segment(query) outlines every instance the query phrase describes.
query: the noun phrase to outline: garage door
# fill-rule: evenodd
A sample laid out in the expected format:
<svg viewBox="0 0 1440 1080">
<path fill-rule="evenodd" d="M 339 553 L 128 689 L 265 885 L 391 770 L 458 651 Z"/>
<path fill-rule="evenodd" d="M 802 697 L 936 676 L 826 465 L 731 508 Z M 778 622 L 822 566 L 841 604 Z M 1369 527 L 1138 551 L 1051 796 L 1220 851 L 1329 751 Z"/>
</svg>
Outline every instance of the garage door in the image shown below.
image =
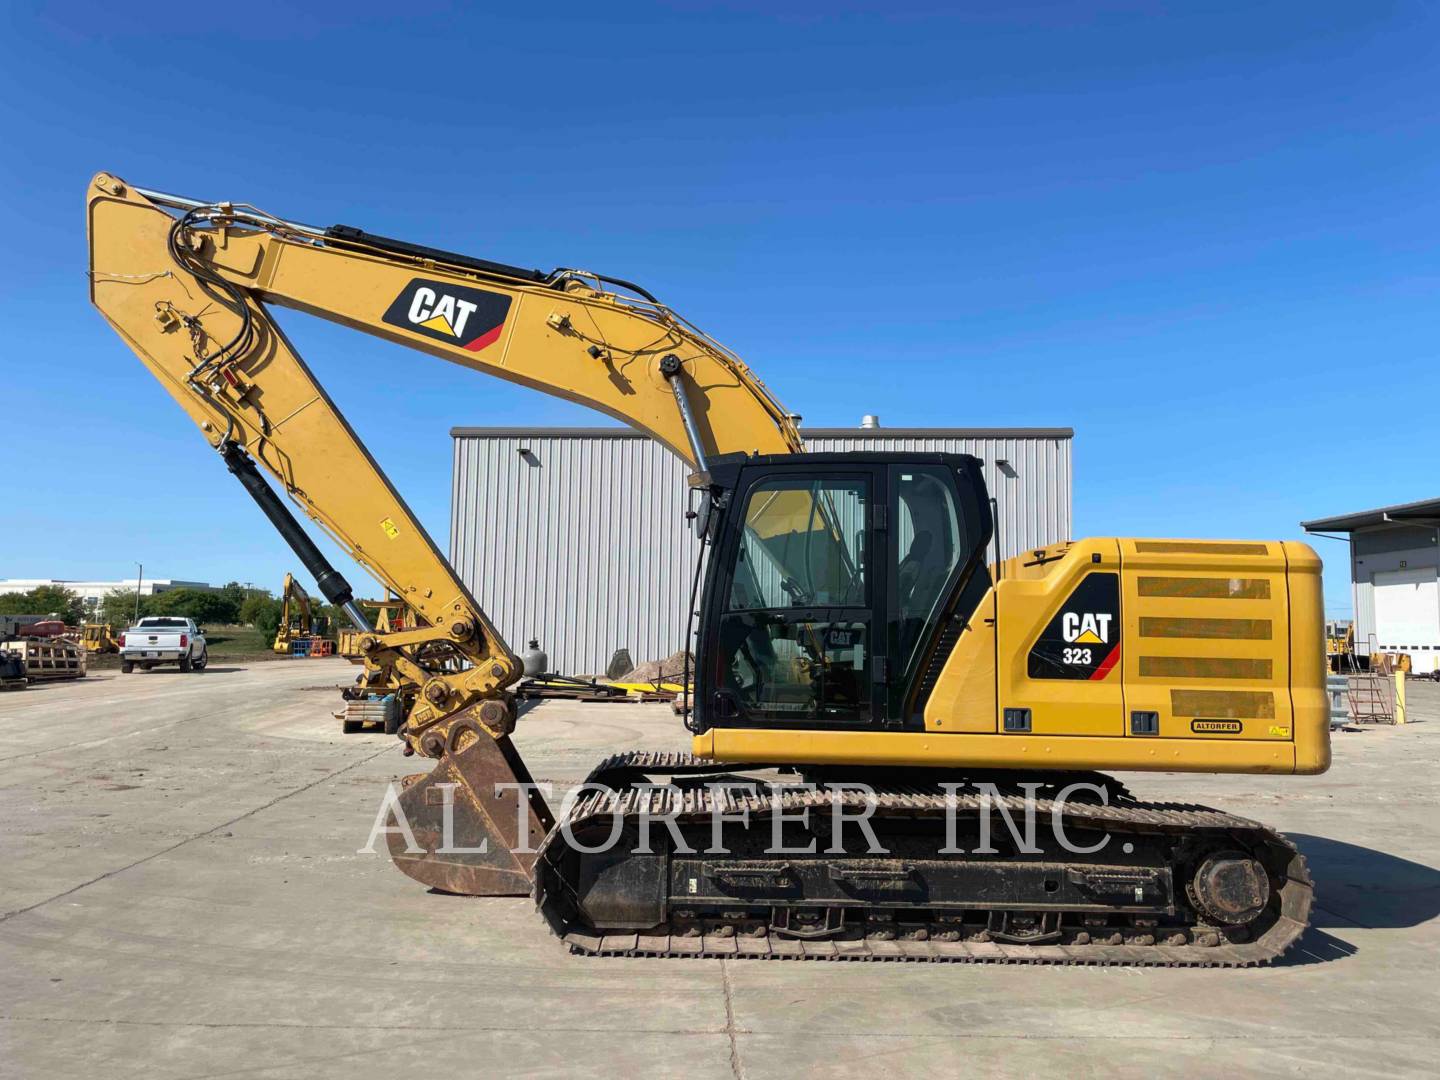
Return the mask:
<svg viewBox="0 0 1440 1080">
<path fill-rule="evenodd" d="M 1410 653 L 1415 672 L 1432 672 L 1440 659 L 1440 589 L 1435 568 L 1428 567 L 1377 573 L 1373 574 L 1376 639 L 1381 650 Z"/>
</svg>

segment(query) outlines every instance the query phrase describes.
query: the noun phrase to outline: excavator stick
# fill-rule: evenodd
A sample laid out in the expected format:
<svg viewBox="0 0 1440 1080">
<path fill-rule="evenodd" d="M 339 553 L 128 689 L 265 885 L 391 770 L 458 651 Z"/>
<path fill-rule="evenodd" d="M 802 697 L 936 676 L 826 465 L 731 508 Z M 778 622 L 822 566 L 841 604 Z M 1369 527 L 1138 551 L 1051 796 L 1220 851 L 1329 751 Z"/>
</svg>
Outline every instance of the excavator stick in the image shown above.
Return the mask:
<svg viewBox="0 0 1440 1080">
<path fill-rule="evenodd" d="M 409 833 L 392 816 L 388 848 L 397 867 L 410 877 L 440 892 L 479 896 L 528 896 L 537 849 L 555 820 L 508 735 L 493 736 L 466 710 L 450 725 L 446 747 L 431 773 L 407 777 L 398 804 Z"/>
</svg>

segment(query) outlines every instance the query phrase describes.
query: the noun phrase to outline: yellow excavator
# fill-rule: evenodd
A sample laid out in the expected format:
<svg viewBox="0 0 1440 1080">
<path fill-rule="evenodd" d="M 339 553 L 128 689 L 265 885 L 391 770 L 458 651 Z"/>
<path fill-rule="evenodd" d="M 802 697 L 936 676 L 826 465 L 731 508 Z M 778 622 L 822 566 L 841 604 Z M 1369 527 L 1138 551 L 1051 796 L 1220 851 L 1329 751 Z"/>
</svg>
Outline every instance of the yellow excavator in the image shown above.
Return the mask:
<svg viewBox="0 0 1440 1080">
<path fill-rule="evenodd" d="M 272 649 L 277 654 L 290 655 L 294 640 L 311 638 L 316 630 L 316 621 L 312 611 L 309 595 L 291 573 L 286 573 L 282 587 L 280 619 Z"/>
<path fill-rule="evenodd" d="M 575 952 L 1233 966 L 1268 962 L 1294 942 L 1307 924 L 1313 885 L 1297 848 L 1266 826 L 1213 809 L 1138 801 L 1106 769 L 1232 773 L 1322 773 L 1330 764 L 1319 558 L 1303 543 L 1093 537 L 990 562 L 996 519 L 978 459 L 943 453 L 805 453 L 795 422 L 741 360 L 634 283 L 588 271 L 526 269 L 339 226 L 305 226 L 240 203 L 203 201 L 140 188 L 101 172 L 87 193 L 91 300 L 184 410 L 359 634 L 359 691 L 401 702 L 403 752 L 434 759 L 431 772 L 406 779 L 388 840 L 396 865 L 418 881 L 453 894 L 533 895 L 547 923 Z M 695 659 L 691 754 L 621 752 L 596 765 L 580 795 L 552 813 L 511 740 L 521 664 L 271 318 L 272 305 L 294 309 L 600 410 L 645 432 L 690 463 L 694 525 L 706 547 L 690 602 Z M 404 629 L 377 630 L 272 484 L 411 610 Z M 1030 835 L 992 824 L 1028 807 Z M 844 823 L 863 819 L 858 850 L 844 842 Z"/>
<path fill-rule="evenodd" d="M 406 619 L 407 609 L 403 601 L 393 597 L 382 600 L 358 600 L 357 604 L 367 619 L 369 630 L 384 634 L 404 628 Z M 361 647 L 362 633 L 353 627 L 338 627 L 338 637 L 337 654 L 358 663 L 363 663 L 365 654 Z M 373 618 L 368 614 L 374 612 Z"/>
</svg>

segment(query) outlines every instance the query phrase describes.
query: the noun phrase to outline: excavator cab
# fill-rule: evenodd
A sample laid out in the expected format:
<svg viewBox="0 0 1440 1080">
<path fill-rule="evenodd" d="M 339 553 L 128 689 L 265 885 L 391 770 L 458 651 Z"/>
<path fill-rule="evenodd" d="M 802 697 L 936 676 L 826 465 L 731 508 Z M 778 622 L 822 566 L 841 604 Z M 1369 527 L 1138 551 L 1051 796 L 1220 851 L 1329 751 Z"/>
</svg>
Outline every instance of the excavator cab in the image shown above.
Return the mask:
<svg viewBox="0 0 1440 1080">
<path fill-rule="evenodd" d="M 698 646 L 696 728 L 729 727 L 856 729 L 923 728 L 921 711 L 944 647 L 973 612 L 990 581 L 985 557 L 994 529 L 979 460 L 964 454 L 868 452 L 757 456 L 732 455 L 710 462 L 709 509 L 702 517 L 713 552 L 708 565 Z"/>
</svg>

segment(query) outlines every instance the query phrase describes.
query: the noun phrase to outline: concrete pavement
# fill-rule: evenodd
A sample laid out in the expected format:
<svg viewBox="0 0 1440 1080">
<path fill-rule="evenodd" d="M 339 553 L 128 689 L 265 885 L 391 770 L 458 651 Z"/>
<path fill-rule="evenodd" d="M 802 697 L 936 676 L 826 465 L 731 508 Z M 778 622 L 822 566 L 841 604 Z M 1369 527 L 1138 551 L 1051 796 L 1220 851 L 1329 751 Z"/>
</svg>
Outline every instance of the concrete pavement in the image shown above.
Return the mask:
<svg viewBox="0 0 1440 1080">
<path fill-rule="evenodd" d="M 386 782 L 412 770 L 390 736 L 340 736 L 334 688 L 352 672 L 342 661 L 282 661 L 193 673 L 109 673 L 0 696 L 0 1077 L 297 1077 L 427 1075 L 695 1077 L 1030 1075 L 1041 1071 L 1113 1076 L 1272 1074 L 1430 1075 L 1440 1044 L 1440 990 L 1432 974 L 1440 954 L 1440 692 L 1411 684 L 1414 725 L 1337 735 L 1335 768 L 1323 778 L 1126 776 L 1141 797 L 1191 799 L 1256 817 L 1295 835 L 1320 886 L 1316 925 L 1282 966 L 1243 972 L 590 959 L 568 956 L 525 900 L 431 896 L 378 855 L 360 854 Z M 523 718 L 516 741 L 538 779 L 574 784 L 604 752 L 630 748 L 685 748 L 684 730 L 664 705 L 544 704 Z"/>
</svg>

